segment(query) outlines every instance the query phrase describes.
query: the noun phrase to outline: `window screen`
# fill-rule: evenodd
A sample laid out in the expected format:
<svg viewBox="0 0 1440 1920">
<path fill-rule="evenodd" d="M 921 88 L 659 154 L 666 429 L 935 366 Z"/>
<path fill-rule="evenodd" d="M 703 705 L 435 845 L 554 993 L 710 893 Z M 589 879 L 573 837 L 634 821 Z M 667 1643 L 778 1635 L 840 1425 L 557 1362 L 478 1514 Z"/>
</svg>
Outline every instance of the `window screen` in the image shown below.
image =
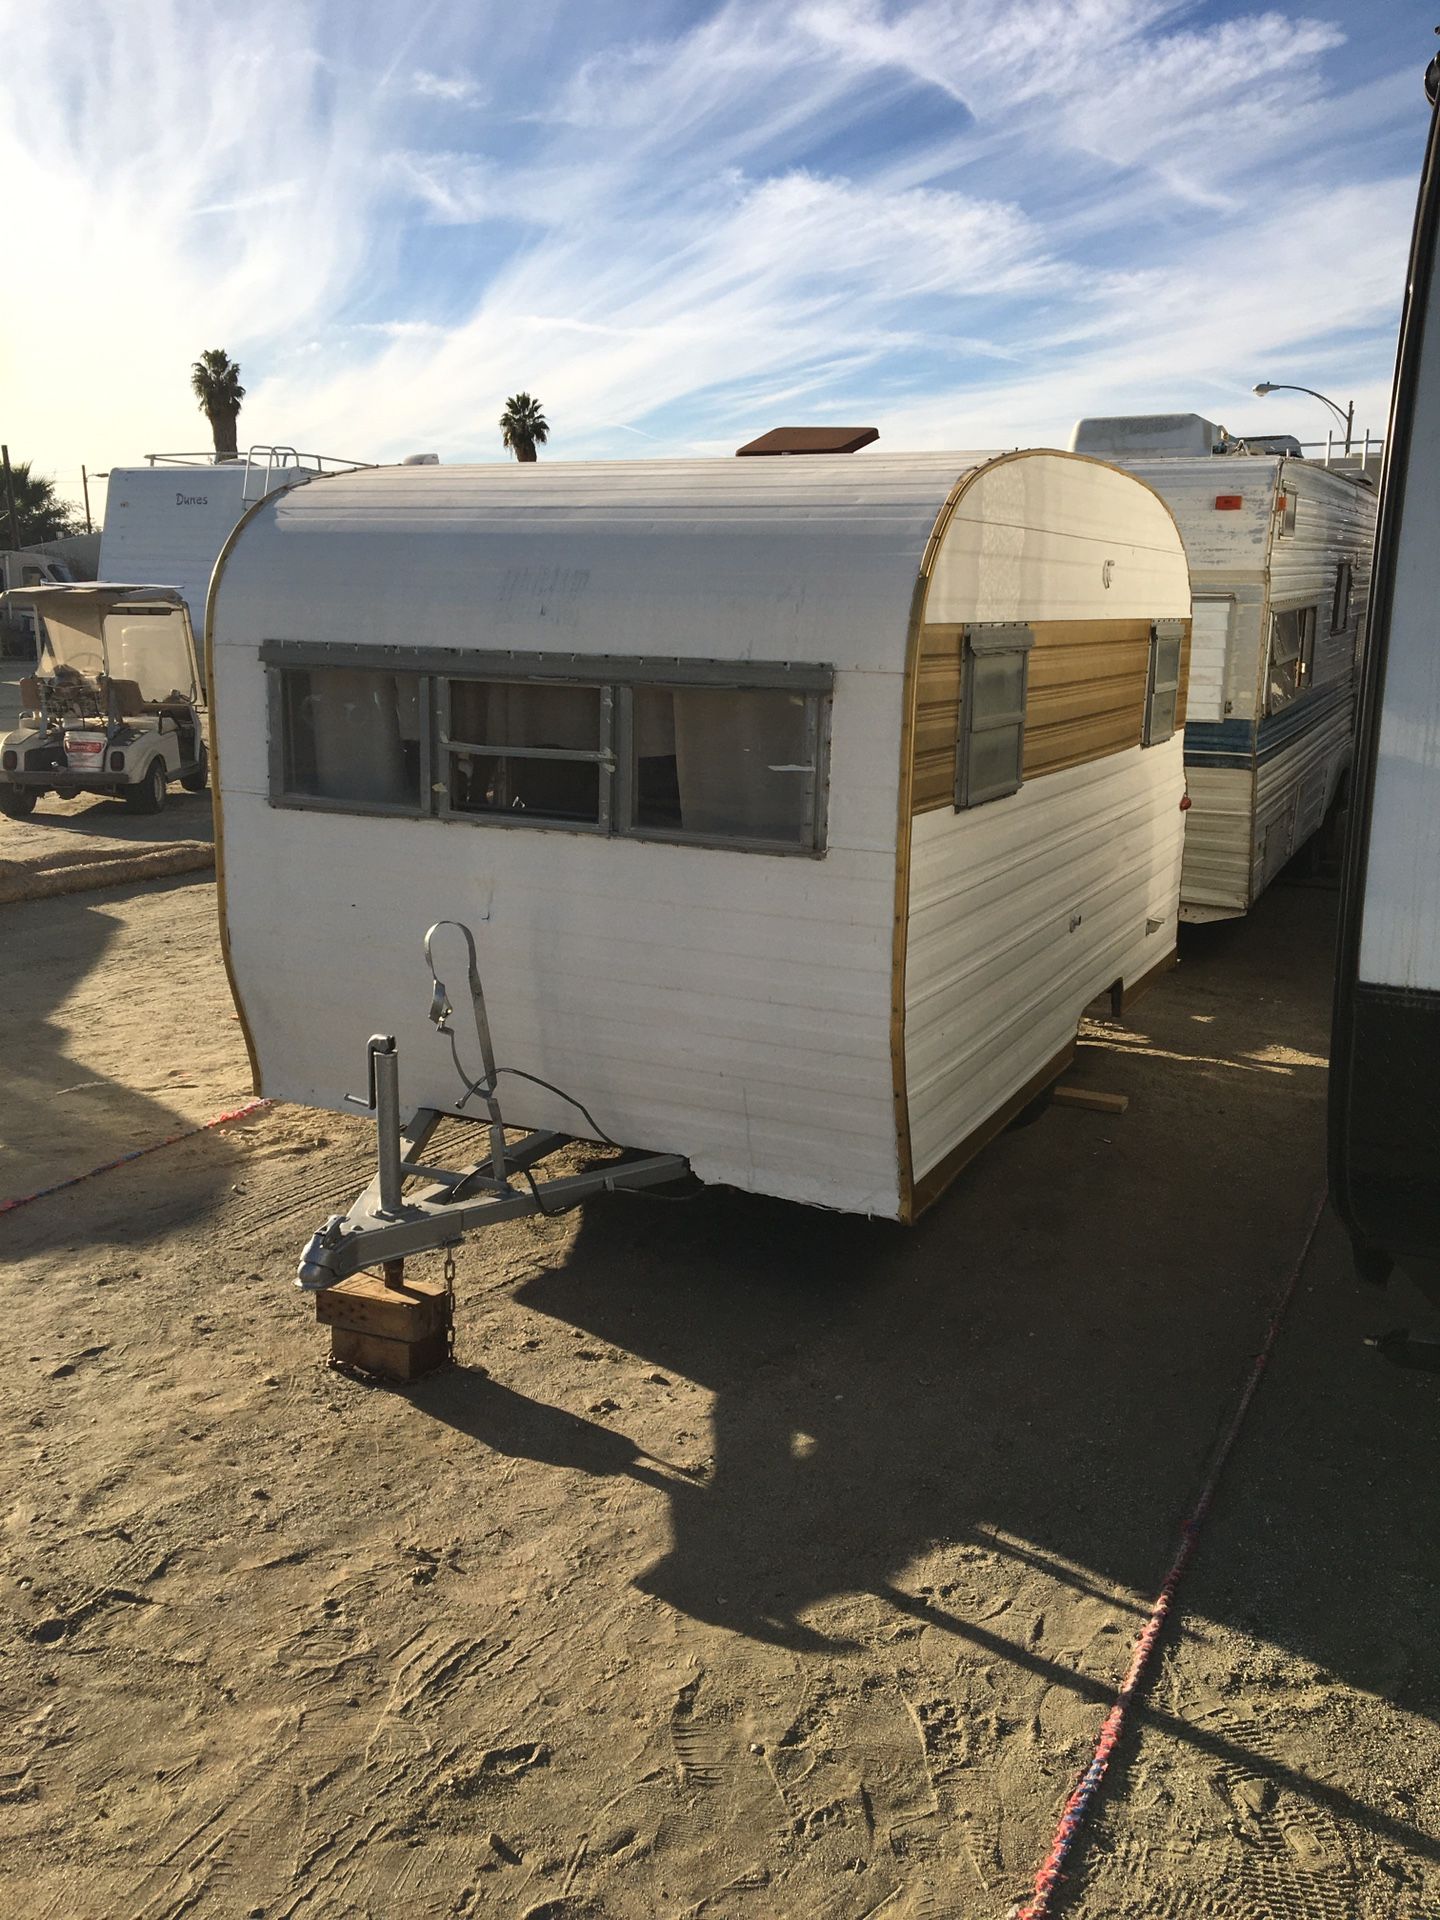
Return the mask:
<svg viewBox="0 0 1440 1920">
<path fill-rule="evenodd" d="M 281 678 L 282 784 L 285 794 L 414 812 L 421 804 L 421 727 L 419 675 L 327 666 L 286 672 Z"/>
<path fill-rule="evenodd" d="M 1272 615 L 1270 655 L 1267 682 L 1267 712 L 1273 713 L 1291 701 L 1310 684 L 1312 670 L 1317 609 L 1313 605 L 1279 610 Z"/>
<path fill-rule="evenodd" d="M 1010 795 L 1021 786 L 1029 653 L 1034 637 L 1028 625 L 973 626 L 966 632 L 964 670 L 956 760 L 955 806 L 965 808 Z"/>
<path fill-rule="evenodd" d="M 640 831 L 804 846 L 812 844 L 817 746 L 813 701 L 805 694 L 773 689 L 636 686 L 631 692 L 632 827 Z"/>
<path fill-rule="evenodd" d="M 441 741 L 448 777 L 444 786 L 448 811 L 530 817 L 535 820 L 600 825 L 608 807 L 607 782 L 612 761 L 608 751 L 608 701 L 600 687 L 563 684 L 451 680 L 446 683 L 448 711 Z"/>
<path fill-rule="evenodd" d="M 1174 736 L 1184 635 L 1184 623 L 1173 619 L 1152 622 L 1143 744 L 1147 746 L 1161 744 Z"/>
</svg>

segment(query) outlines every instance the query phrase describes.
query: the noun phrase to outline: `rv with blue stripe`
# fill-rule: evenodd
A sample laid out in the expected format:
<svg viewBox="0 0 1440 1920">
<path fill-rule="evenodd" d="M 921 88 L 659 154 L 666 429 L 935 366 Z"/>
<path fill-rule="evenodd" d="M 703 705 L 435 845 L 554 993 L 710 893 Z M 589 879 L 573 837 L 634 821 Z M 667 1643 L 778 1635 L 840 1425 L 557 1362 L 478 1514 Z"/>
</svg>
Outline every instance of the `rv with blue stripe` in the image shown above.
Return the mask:
<svg viewBox="0 0 1440 1920">
<path fill-rule="evenodd" d="M 1194 414 L 1081 420 L 1073 438 L 1075 450 L 1104 454 L 1151 483 L 1171 507 L 1184 538 L 1191 574 L 1194 621 L 1184 746 L 1189 796 L 1182 884 L 1182 920 L 1207 921 L 1243 916 L 1284 865 L 1335 815 L 1351 761 L 1357 662 L 1366 625 L 1375 516 L 1374 461 L 1360 454 L 1326 463 L 1304 458 L 1289 437 L 1242 440 Z"/>
</svg>

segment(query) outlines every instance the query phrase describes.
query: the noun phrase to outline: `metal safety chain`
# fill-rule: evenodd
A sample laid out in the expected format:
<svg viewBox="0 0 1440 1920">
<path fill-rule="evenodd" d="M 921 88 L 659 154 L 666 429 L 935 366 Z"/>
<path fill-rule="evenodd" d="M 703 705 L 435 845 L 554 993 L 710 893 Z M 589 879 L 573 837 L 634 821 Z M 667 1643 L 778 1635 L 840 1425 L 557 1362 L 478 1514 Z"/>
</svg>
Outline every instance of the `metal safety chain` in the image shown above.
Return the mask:
<svg viewBox="0 0 1440 1920">
<path fill-rule="evenodd" d="M 444 1253 L 443 1276 L 445 1287 L 447 1360 L 453 1362 L 455 1346 L 455 1287 L 456 1263 L 452 1245 L 447 1245 Z"/>
</svg>

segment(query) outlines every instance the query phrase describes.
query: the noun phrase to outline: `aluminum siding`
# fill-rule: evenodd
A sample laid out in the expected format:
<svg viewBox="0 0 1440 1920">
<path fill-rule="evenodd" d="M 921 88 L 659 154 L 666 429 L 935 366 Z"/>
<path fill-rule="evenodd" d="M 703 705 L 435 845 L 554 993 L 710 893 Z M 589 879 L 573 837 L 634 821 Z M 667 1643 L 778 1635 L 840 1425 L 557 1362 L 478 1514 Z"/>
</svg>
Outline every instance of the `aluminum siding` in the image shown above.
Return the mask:
<svg viewBox="0 0 1440 1920">
<path fill-rule="evenodd" d="M 1134 981 L 1175 946 L 1182 837 L 1183 750 L 1178 736 L 1159 748 L 1136 748 L 1028 783 L 1015 795 L 965 815 L 925 814 L 916 819 L 912 851 L 910 952 L 906 1000 L 906 1059 L 912 1151 L 918 1180 L 1073 1039 L 1084 1006 L 1116 980 Z"/>
</svg>

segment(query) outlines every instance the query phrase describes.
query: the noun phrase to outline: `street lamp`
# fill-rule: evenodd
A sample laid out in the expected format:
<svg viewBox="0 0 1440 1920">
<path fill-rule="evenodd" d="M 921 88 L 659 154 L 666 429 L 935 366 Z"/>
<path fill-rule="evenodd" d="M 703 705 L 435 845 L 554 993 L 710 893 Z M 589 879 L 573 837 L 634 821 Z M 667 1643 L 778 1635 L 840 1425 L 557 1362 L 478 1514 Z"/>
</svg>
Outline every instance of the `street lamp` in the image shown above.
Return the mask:
<svg viewBox="0 0 1440 1920">
<path fill-rule="evenodd" d="M 1345 429 L 1345 454 L 1350 454 L 1353 428 L 1354 401 L 1344 409 L 1331 399 L 1315 390 L 1286 383 L 1261 382 L 1252 389 L 1255 395 L 1263 397 L 1275 391 L 1299 391 L 1319 400 L 1333 411 Z"/>
</svg>

